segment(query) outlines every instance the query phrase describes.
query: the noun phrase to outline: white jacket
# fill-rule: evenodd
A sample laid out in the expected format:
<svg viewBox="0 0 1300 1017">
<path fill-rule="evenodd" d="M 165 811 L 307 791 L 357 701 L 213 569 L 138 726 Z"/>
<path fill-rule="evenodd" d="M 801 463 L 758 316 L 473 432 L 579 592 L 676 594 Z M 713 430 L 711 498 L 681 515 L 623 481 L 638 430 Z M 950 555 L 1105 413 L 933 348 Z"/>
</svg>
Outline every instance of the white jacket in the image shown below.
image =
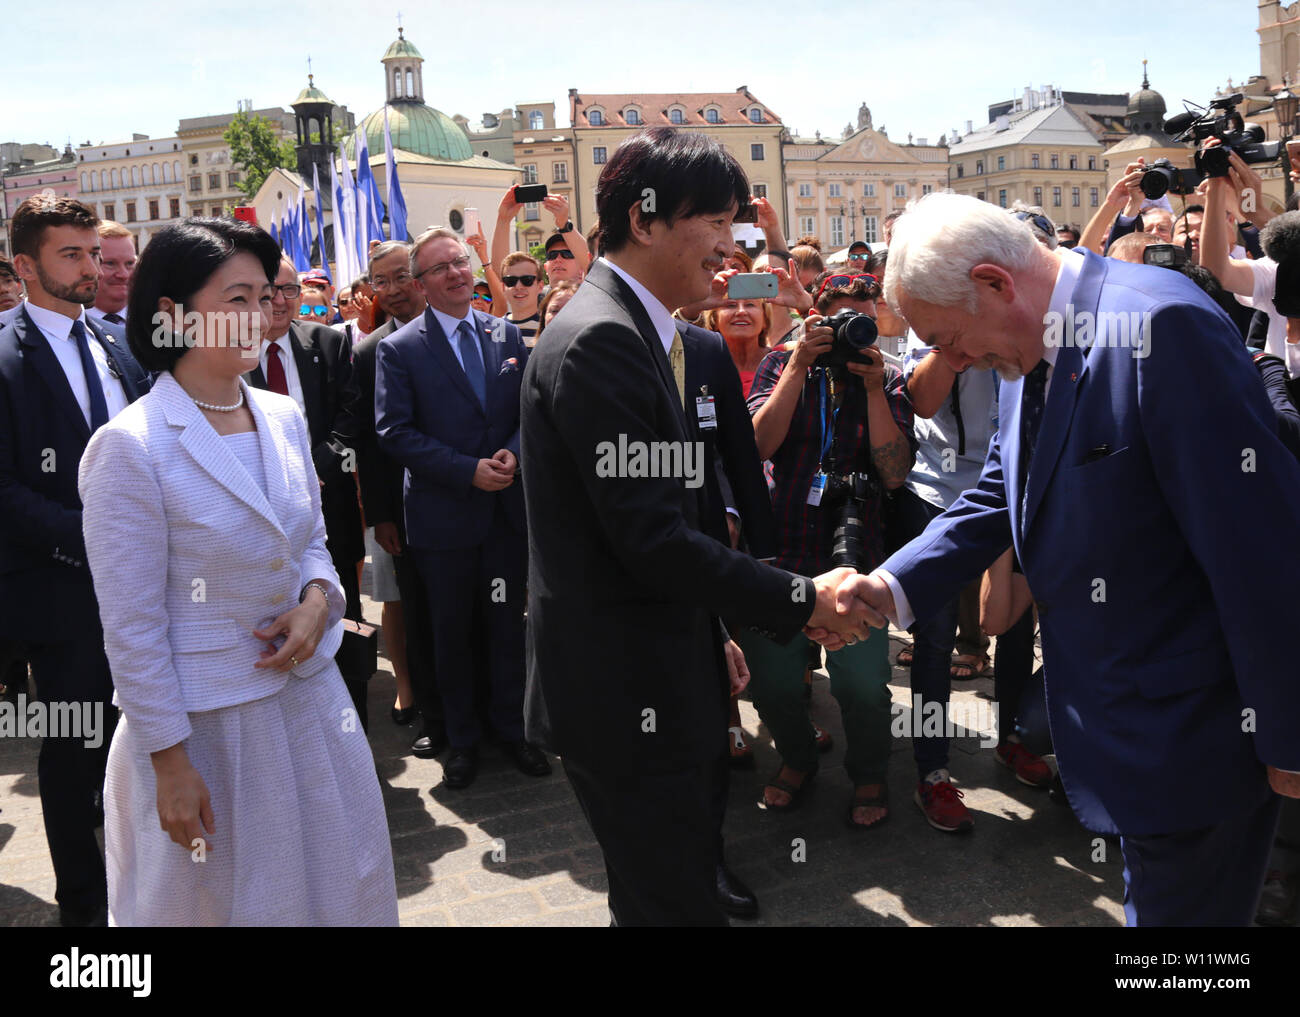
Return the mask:
<svg viewBox="0 0 1300 1017">
<path fill-rule="evenodd" d="M 257 424 L 268 494 L 264 493 L 169 372 L 161 374 L 151 390 L 94 433 L 80 462 L 79 480 L 87 561 L 93 578 L 116 695 L 139 745 L 149 753 L 179 743 L 192 733 L 187 713 L 215 710 L 273 695 L 293 676 L 308 680 L 330 667 L 343 637 L 344 598 L 326 545 L 319 490 L 306 423 L 292 398 L 240 384 Z M 266 644 L 251 633 L 297 604 L 302 586 L 315 577 L 331 585 L 329 625 L 313 656 L 289 672 L 253 668 Z"/>
</svg>

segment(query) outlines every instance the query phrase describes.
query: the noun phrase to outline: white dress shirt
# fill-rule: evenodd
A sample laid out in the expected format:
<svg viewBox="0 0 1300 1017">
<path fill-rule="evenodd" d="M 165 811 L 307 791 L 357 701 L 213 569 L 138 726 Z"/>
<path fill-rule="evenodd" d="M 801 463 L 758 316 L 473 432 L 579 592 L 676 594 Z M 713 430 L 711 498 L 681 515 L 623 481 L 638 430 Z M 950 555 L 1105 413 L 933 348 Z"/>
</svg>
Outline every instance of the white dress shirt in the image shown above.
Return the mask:
<svg viewBox="0 0 1300 1017">
<path fill-rule="evenodd" d="M 598 259 L 628 284 L 642 304 L 647 313 L 667 355 L 677 333 L 672 313 L 636 279 L 606 257 Z"/>
<path fill-rule="evenodd" d="M 1057 251 L 1059 266 L 1056 281 L 1049 302 L 1048 314 L 1054 316 L 1056 321 L 1064 321 L 1071 311 L 1070 304 L 1083 262 L 1082 252 L 1062 248 Z M 909 628 L 915 620 L 909 601 L 900 583 L 892 574 L 882 569 L 877 569 L 874 573 L 886 583 L 892 595 L 895 608 L 895 616 L 889 619 L 898 627 L 904 629 Z M 1056 344 L 1044 343 L 1041 358 L 1049 364 L 1045 383 L 1044 398 L 1045 402 L 1050 389 L 1054 366 L 1059 350 Z"/>
<path fill-rule="evenodd" d="M 433 314 L 443 330 L 450 348 L 458 363 L 464 371 L 464 366 L 457 329 L 462 321 L 468 324 L 476 340 L 473 345 L 479 359 L 480 366 L 484 366 L 481 347 L 478 341 L 479 325 L 471 307 L 463 318 L 455 318 L 438 310 L 430 305 L 429 309 Z M 486 369 L 484 368 L 484 376 L 486 379 Z"/>
<path fill-rule="evenodd" d="M 92 359 L 96 368 L 110 419 L 128 405 L 128 399 L 120 379 L 114 376 L 108 355 L 85 321 L 85 311 L 75 320 L 57 312 L 40 307 L 29 301 L 24 305 L 28 314 L 44 336 L 67 378 L 70 387 L 89 425 L 91 421 L 90 396 L 77 344 L 71 335 L 74 320 L 82 321 Z"/>
<path fill-rule="evenodd" d="M 105 316 L 108 312 L 102 310 L 93 305 L 86 308 L 86 314 L 101 323 L 105 323 Z M 113 313 L 117 314 L 122 320 L 120 324 L 124 325 L 127 317 L 127 309 L 125 305 L 119 310 Z"/>
<path fill-rule="evenodd" d="M 306 409 L 301 382 L 292 348 L 291 333 L 287 332 L 276 341 L 263 341 L 259 362 L 263 377 L 269 381 L 268 367 L 269 345 L 276 345 L 281 351 L 281 363 L 284 368 L 289 396 L 293 398 L 305 416 Z"/>
</svg>

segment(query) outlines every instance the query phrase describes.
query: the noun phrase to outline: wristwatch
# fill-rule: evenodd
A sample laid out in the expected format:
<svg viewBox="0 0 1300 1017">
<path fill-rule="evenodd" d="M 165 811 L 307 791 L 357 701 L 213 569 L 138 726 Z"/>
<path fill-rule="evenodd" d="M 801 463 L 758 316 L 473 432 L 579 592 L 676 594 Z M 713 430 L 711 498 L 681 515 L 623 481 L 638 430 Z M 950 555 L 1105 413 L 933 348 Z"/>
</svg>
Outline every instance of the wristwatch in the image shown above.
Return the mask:
<svg viewBox="0 0 1300 1017">
<path fill-rule="evenodd" d="M 563 226 L 557 228 L 557 233 L 564 234 L 572 231 L 574 227 L 572 220 L 568 220 Z"/>
</svg>

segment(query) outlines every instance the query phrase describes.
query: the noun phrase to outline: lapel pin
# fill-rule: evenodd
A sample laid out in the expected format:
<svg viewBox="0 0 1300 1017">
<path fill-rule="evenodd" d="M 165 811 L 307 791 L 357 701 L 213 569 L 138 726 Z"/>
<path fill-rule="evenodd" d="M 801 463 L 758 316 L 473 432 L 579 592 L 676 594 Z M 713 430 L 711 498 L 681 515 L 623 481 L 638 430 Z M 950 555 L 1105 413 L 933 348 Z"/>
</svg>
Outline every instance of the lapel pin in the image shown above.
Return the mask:
<svg viewBox="0 0 1300 1017">
<path fill-rule="evenodd" d="M 1077 379 L 1077 373 L 1073 372 L 1071 374 L 1071 381 L 1076 383 Z"/>
</svg>

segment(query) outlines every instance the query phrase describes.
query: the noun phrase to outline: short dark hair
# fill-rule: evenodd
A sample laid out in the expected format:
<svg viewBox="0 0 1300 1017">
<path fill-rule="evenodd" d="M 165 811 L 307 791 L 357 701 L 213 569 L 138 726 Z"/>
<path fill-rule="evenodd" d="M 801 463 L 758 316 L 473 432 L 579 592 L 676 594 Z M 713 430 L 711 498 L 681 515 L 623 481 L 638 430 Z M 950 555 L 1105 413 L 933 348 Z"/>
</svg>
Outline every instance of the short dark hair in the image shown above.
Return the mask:
<svg viewBox="0 0 1300 1017">
<path fill-rule="evenodd" d="M 874 282 L 857 277 L 848 286 L 829 287 L 816 298 L 815 311 L 819 314 L 824 314 L 832 304 L 842 300 L 863 301 L 880 299 L 882 290 L 878 281 Z M 819 289 L 823 280 L 839 273 L 831 272 L 820 277 L 814 284 L 814 293 Z"/>
<path fill-rule="evenodd" d="M 1171 226 L 1171 230 L 1176 227 L 1178 222 L 1184 219 L 1189 213 L 1199 213 L 1203 215 L 1205 210 L 1203 205 L 1199 204 L 1193 204 L 1185 207 L 1183 211 L 1175 218 Z"/>
<path fill-rule="evenodd" d="M 887 264 L 888 252 L 887 248 L 874 253 L 868 258 L 864 269 L 868 274 L 872 274 L 879 280 L 884 280 Z"/>
<path fill-rule="evenodd" d="M 69 225 L 92 230 L 97 228 L 99 221 L 93 209 L 76 199 L 39 193 L 24 200 L 15 211 L 10 228 L 11 244 L 14 255 L 24 254 L 34 258 L 38 257 L 45 229 L 49 227 Z"/>
<path fill-rule="evenodd" d="M 1081 239 L 1081 233 L 1079 229 L 1068 223 L 1058 223 L 1055 228 L 1057 234 L 1063 231 L 1070 234 L 1076 243 Z"/>
<path fill-rule="evenodd" d="M 21 281 L 12 263 L 8 259 L 0 258 L 0 276 L 9 278 L 17 282 Z"/>
<path fill-rule="evenodd" d="M 630 236 L 629 210 L 639 203 L 641 219 L 646 222 L 661 220 L 670 226 L 679 219 L 722 212 L 731 207 L 738 209 L 749 205 L 750 186 L 742 166 L 720 143 L 702 134 L 681 132 L 671 127 L 662 126 L 642 130 L 622 141 L 600 174 L 596 190 L 597 213 L 602 227 L 602 250 L 616 253 L 628 243 Z M 653 211 L 646 211 L 647 188 L 653 193 Z"/>
<path fill-rule="evenodd" d="M 245 251 L 255 256 L 262 265 L 269 283 L 274 279 L 281 261 L 281 250 L 271 236 L 256 225 L 231 218 L 188 218 L 178 224 L 166 226 L 153 235 L 137 262 L 128 307 L 126 332 L 130 350 L 140 364 L 148 371 L 171 370 L 188 349 L 183 343 L 159 347 L 153 342 L 154 320 L 160 298 L 167 298 L 182 305 L 205 285 L 218 268 L 238 252 Z"/>
<path fill-rule="evenodd" d="M 1300 255 L 1300 211 L 1282 213 L 1271 219 L 1260 233 L 1260 245 L 1266 255 L 1275 262 L 1291 261 Z"/>
</svg>

